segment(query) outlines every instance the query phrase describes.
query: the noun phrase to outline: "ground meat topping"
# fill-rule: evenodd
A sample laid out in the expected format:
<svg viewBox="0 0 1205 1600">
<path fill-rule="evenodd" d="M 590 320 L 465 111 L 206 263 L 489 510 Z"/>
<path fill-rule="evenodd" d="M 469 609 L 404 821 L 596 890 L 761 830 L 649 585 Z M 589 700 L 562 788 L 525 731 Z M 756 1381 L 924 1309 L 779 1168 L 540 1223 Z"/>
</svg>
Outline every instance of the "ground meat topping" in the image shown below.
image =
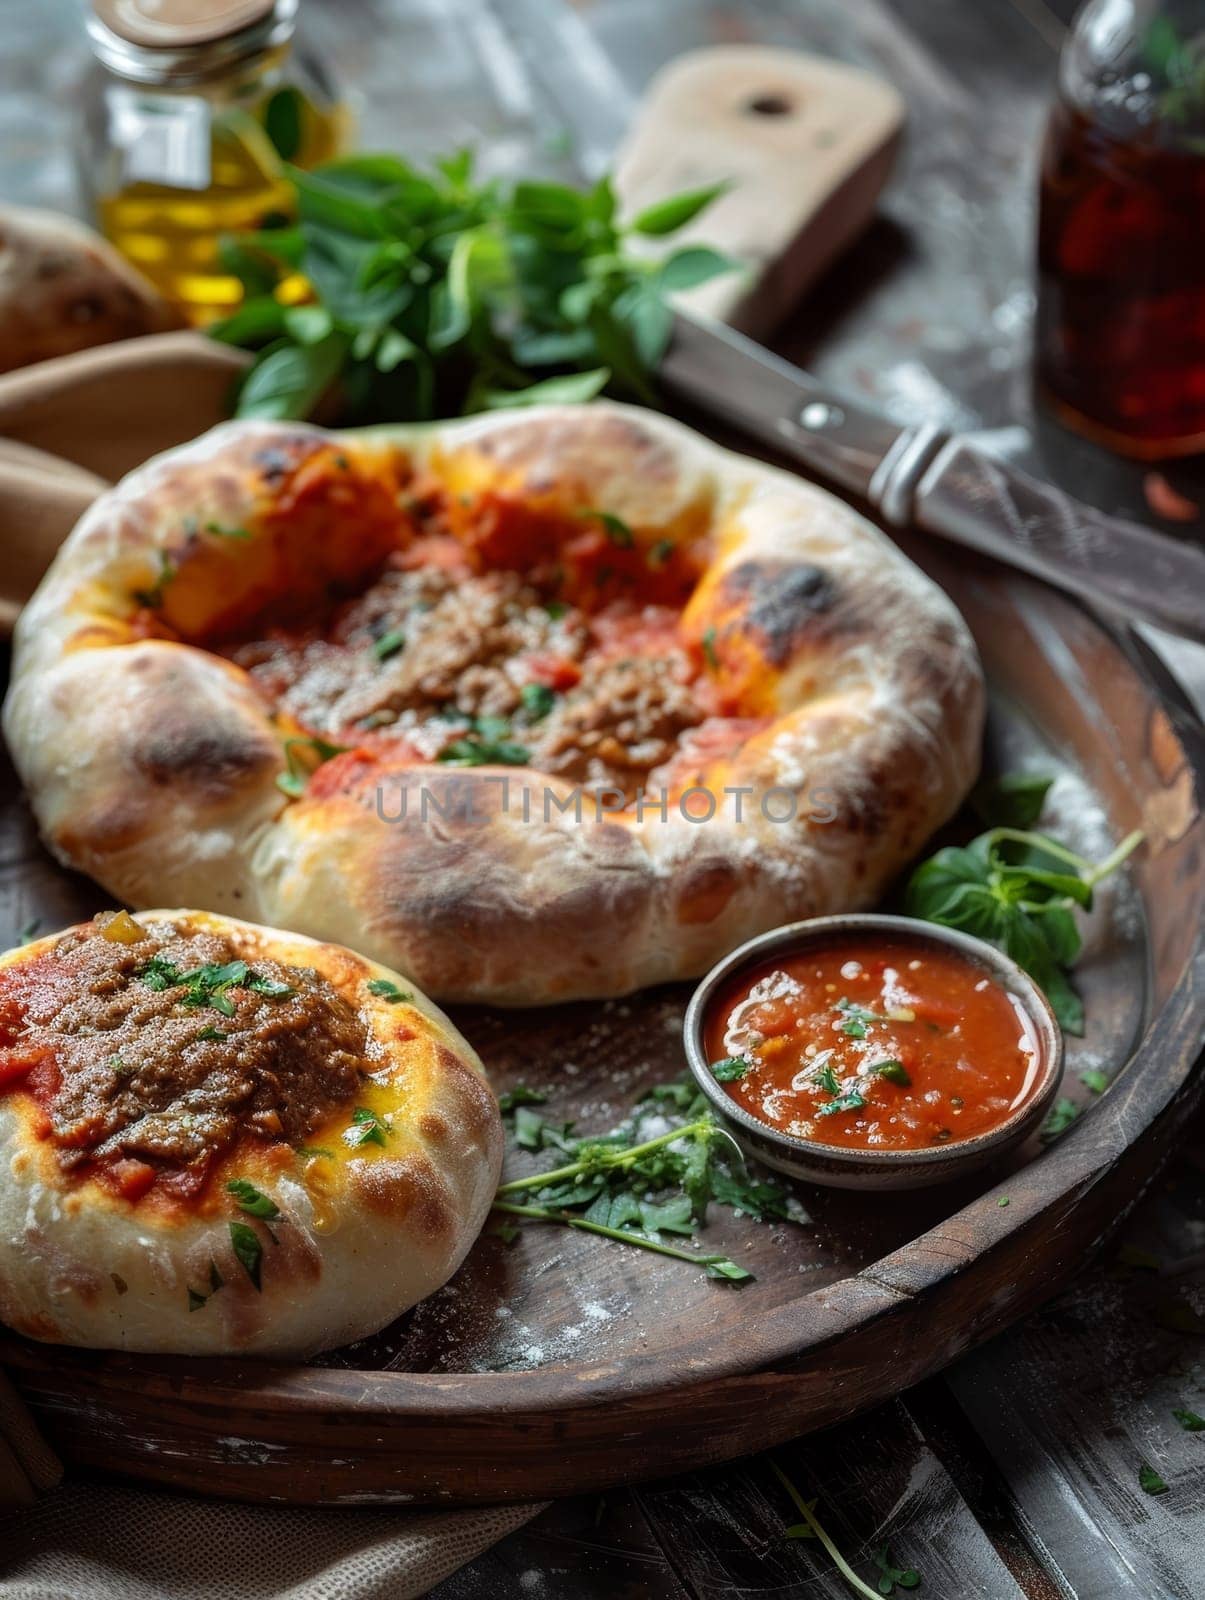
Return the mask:
<svg viewBox="0 0 1205 1600">
<path fill-rule="evenodd" d="M 103 937 L 104 917 L 91 927 L 66 936 L 47 954 L 4 973 L 4 1044 L 27 1058 L 54 1061 L 54 1087 L 44 1103 L 62 1166 L 132 1157 L 173 1167 L 208 1166 L 244 1132 L 299 1143 L 338 1105 L 354 1097 L 369 1047 L 364 1024 L 354 1009 L 316 972 L 259 957 L 249 966 L 228 938 L 180 932 L 171 924 L 146 924 L 143 937 L 127 944 Z"/>
<path fill-rule="evenodd" d="M 249 671 L 267 699 L 314 733 L 337 743 L 403 742 L 413 759 L 445 761 L 480 752 L 481 760 L 536 767 L 582 785 L 616 788 L 631 800 L 651 769 L 669 760 L 682 733 L 704 720 L 695 687 L 697 666 L 676 642 L 675 617 L 665 607 L 630 608 L 597 620 L 548 598 L 519 574 L 504 569 L 480 575 L 431 567 L 387 569 L 365 593 L 345 607 L 322 637 L 261 642 L 236 648 L 232 657 Z"/>
</svg>

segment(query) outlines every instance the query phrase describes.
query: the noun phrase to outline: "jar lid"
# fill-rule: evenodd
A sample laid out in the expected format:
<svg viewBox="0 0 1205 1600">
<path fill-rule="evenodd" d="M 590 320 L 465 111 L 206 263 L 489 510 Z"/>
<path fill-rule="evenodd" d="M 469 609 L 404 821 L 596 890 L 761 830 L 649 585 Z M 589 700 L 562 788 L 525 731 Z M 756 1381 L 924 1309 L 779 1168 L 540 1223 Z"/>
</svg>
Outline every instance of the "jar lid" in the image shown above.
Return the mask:
<svg viewBox="0 0 1205 1600">
<path fill-rule="evenodd" d="M 263 22 L 270 17 L 275 8 L 275 0 L 90 0 L 95 16 L 110 32 L 130 44 L 145 49 L 178 50 L 227 38 Z"/>
</svg>

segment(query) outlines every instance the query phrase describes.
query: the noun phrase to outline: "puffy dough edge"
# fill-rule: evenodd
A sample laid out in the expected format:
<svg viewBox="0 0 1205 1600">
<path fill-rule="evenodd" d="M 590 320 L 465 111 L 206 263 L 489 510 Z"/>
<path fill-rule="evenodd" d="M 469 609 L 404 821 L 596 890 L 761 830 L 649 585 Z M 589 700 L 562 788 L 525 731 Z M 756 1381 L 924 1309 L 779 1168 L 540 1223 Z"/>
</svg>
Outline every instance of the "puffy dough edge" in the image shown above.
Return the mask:
<svg viewBox="0 0 1205 1600">
<path fill-rule="evenodd" d="M 434 1067 L 404 1123 L 405 1149 L 367 1164 L 359 1177 L 355 1160 L 346 1161 L 347 1183 L 339 1198 L 340 1226 L 329 1234 L 315 1229 L 316 1203 L 298 1175 L 256 1176 L 257 1186 L 275 1200 L 283 1214 L 271 1223 L 278 1245 L 264 1238 L 262 1224 L 236 1210 L 170 1221 L 90 1185 L 72 1189 L 43 1180 L 14 1103 L 0 1097 L 0 1318 L 17 1332 L 43 1341 L 144 1353 L 305 1357 L 373 1334 L 444 1284 L 455 1273 L 485 1221 L 499 1180 L 504 1142 L 497 1105 L 477 1054 L 439 1009 L 415 991 L 412 1004 L 432 1042 Z M 184 920 L 264 947 L 283 960 L 306 964 L 348 984 L 398 977 L 391 970 L 319 941 L 204 913 L 178 910 L 141 912 L 140 921 Z M 256 1291 L 234 1254 L 228 1229 L 232 1219 L 254 1225 L 264 1244 L 262 1292 Z M 205 1289 L 212 1260 L 224 1283 L 202 1311 L 190 1311 L 188 1289 Z M 0 956 L 0 968 L 53 947 L 61 932 Z M 378 1037 L 390 1014 L 384 1003 L 371 1011 Z"/>
<path fill-rule="evenodd" d="M 322 431 L 266 424 L 230 424 L 142 469 L 113 492 L 121 504 L 91 509 L 23 617 L 5 727 L 51 847 L 132 903 L 180 897 L 350 944 L 401 970 L 440 997 L 520 1005 L 621 994 L 652 983 L 696 975 L 740 940 L 784 920 L 869 905 L 962 799 L 976 774 L 984 713 L 984 685 L 971 635 L 952 602 L 867 521 L 838 499 L 785 473 L 720 449 L 676 422 L 629 407 L 600 403 L 361 436 L 359 445 L 402 443 L 419 464 L 471 461 L 545 492 L 560 470 L 588 484 L 595 459 L 601 485 L 637 521 L 643 480 L 660 509 L 708 496 L 714 523 L 727 529 L 682 624 L 697 640 L 725 606 L 761 620 L 757 648 L 777 653 L 779 715 L 767 735 L 703 775 L 718 796 L 730 785 L 786 791 L 798 815 L 821 793 L 836 819 L 784 826 L 726 796 L 705 829 L 679 816 L 544 816 L 543 796 L 563 788 L 537 774 L 483 771 L 457 780 L 470 821 L 435 813 L 405 828 L 380 821 L 378 795 L 423 784 L 438 793 L 449 781 L 440 768 L 376 769 L 333 793 L 284 805 L 274 788 L 273 732 L 225 665 L 185 646 L 173 648 L 206 667 L 222 733 L 209 766 L 226 768 L 211 801 L 186 788 L 174 822 L 163 807 L 131 822 L 124 845 L 113 845 L 86 809 L 113 786 L 95 718 L 72 712 L 58 675 L 94 671 L 97 651 L 57 659 L 51 601 L 119 553 L 104 549 L 104 529 L 154 510 L 157 471 L 183 455 L 202 465 L 245 443 L 323 439 Z M 839 604 L 819 622 L 792 608 L 792 580 L 817 567 L 838 586 Z M 513 795 L 540 784 L 536 818 L 500 801 L 507 776 Z M 192 733 L 183 727 L 173 742 L 180 774 L 187 770 Z M 194 849 L 179 843 L 184 818 L 202 823 Z M 83 771 L 72 776 L 70 751 L 83 749 Z M 134 664 L 137 646 L 110 652 Z"/>
</svg>

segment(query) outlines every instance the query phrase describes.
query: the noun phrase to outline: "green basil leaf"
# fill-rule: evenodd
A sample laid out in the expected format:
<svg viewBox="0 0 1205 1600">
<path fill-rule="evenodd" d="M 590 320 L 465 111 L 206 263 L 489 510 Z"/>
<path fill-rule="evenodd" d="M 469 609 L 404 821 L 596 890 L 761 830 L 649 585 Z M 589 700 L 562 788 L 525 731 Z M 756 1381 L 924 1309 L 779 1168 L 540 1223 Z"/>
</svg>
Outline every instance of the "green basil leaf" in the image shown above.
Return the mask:
<svg viewBox="0 0 1205 1600">
<path fill-rule="evenodd" d="M 737 1081 L 746 1075 L 750 1069 L 751 1063 L 741 1057 L 730 1057 L 710 1063 L 710 1070 L 714 1078 L 720 1082 L 728 1082 Z"/>
<path fill-rule="evenodd" d="M 692 289 L 720 275 L 736 269 L 739 263 L 716 250 L 703 246 L 694 246 L 681 249 L 669 256 L 659 269 L 657 275 L 658 285 L 662 293 L 675 293 Z"/>
<path fill-rule="evenodd" d="M 645 208 L 634 217 L 630 225 L 632 231 L 647 236 L 662 236 L 677 230 L 698 216 L 731 186 L 726 181 L 682 193 Z"/>
<path fill-rule="evenodd" d="M 1037 821 L 1043 808 L 1046 796 L 1054 780 L 1049 776 L 1027 773 L 1011 773 L 979 783 L 971 793 L 970 804 L 987 828 L 1007 827 L 1027 830 Z"/>
<path fill-rule="evenodd" d="M 316 345 L 277 347 L 258 358 L 239 390 L 236 413 L 240 418 L 301 419 L 309 415 L 337 376 L 346 357 L 346 343 L 340 336 L 332 336 Z"/>
<path fill-rule="evenodd" d="M 519 390 L 487 389 L 482 396 L 482 409 L 497 409 L 543 405 L 583 403 L 591 399 L 605 387 L 611 375 L 609 370 L 604 367 L 590 371 L 549 378 Z"/>
</svg>

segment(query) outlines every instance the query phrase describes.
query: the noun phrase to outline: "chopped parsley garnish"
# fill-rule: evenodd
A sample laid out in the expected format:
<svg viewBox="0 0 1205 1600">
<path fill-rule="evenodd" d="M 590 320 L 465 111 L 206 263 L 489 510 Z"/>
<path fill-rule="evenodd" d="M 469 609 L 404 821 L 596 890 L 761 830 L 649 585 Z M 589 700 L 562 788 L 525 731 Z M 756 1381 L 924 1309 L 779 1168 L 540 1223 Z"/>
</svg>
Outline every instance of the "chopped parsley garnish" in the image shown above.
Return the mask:
<svg viewBox="0 0 1205 1600">
<path fill-rule="evenodd" d="M 387 632 L 375 640 L 372 647 L 374 655 L 378 661 L 384 662 L 400 652 L 406 645 L 406 636 L 403 630 L 395 629 Z"/>
<path fill-rule="evenodd" d="M 352 1123 L 344 1132 L 343 1137 L 346 1143 L 353 1148 L 358 1148 L 368 1142 L 385 1146 L 389 1131 L 388 1125 L 377 1113 L 366 1107 L 355 1107 L 352 1116 Z"/>
<path fill-rule="evenodd" d="M 550 619 L 555 622 L 561 620 L 567 613 L 570 608 L 565 602 L 554 600 L 545 603 L 543 608 Z"/>
<path fill-rule="evenodd" d="M 329 742 L 317 736 L 298 736 L 285 739 L 283 748 L 287 769 L 276 777 L 276 786 L 290 798 L 297 798 L 303 794 L 309 779 L 317 767 L 347 751 L 349 747 Z"/>
<path fill-rule="evenodd" d="M 249 530 L 241 526 L 223 526 L 212 519 L 204 524 L 205 531 L 213 535 L 226 539 L 246 541 L 252 538 Z"/>
<path fill-rule="evenodd" d="M 246 1179 L 232 1179 L 226 1185 L 227 1191 L 233 1195 L 240 1209 L 249 1214 L 270 1221 L 280 1216 L 279 1208 L 271 1198 L 265 1195 Z"/>
<path fill-rule="evenodd" d="M 541 720 L 551 712 L 556 700 L 555 691 L 548 685 L 532 682 L 523 685 L 520 692 L 523 712 L 527 720 L 534 722 Z"/>
<path fill-rule="evenodd" d="M 648 557 L 649 564 L 654 567 L 660 567 L 666 565 L 672 557 L 676 548 L 674 541 L 667 538 L 658 541 L 651 547 Z"/>
<path fill-rule="evenodd" d="M 710 1064 L 710 1071 L 718 1082 L 728 1082 L 740 1080 L 749 1070 L 751 1063 L 740 1057 L 729 1057 Z"/>
<path fill-rule="evenodd" d="M 532 1091 L 516 1090 L 502 1108 L 512 1117 L 513 1138 L 520 1149 L 556 1151 L 562 1162 L 550 1170 L 513 1180 L 498 1189 L 494 1210 L 506 1216 L 569 1226 L 690 1263 L 714 1280 L 739 1285 L 752 1276 L 730 1257 L 668 1245 L 662 1235 L 695 1236 L 705 1224 L 707 1204 L 712 1200 L 759 1220 L 800 1220 L 789 1194 L 776 1180 L 750 1173 L 693 1082 L 683 1079 L 652 1088 L 629 1120 L 605 1135 L 577 1138 L 572 1124 L 548 1122 L 531 1109 Z M 641 1128 L 652 1114 L 672 1120 L 675 1125 L 651 1138 L 641 1138 Z"/>
<path fill-rule="evenodd" d="M 576 513 L 580 518 L 597 520 L 601 524 L 609 542 L 618 548 L 628 549 L 634 547 L 635 539 L 633 531 L 627 522 L 616 514 L 603 510 L 588 508 Z"/>
<path fill-rule="evenodd" d="M 176 575 L 177 569 L 168 554 L 160 549 L 158 553 L 159 572 L 154 583 L 149 589 L 133 590 L 133 598 L 143 607 L 154 610 L 161 608 L 164 602 L 164 591 L 167 585 Z"/>
<path fill-rule="evenodd" d="M 385 1000 L 391 1004 L 408 1003 L 413 1000 L 412 992 L 403 990 L 391 980 L 382 978 L 373 978 L 367 984 L 367 988 L 370 993 Z"/>
<path fill-rule="evenodd" d="M 133 975 L 147 987 L 159 992 L 182 986 L 187 990 L 180 1000 L 181 1005 L 196 1008 L 210 1006 L 229 1018 L 234 1016 L 235 1008 L 226 991 L 234 987 L 241 987 L 270 999 L 284 998 L 296 992 L 292 986 L 269 979 L 257 973 L 242 958 L 223 964 L 210 963 L 184 972 L 166 957 L 156 953 Z M 197 1038 L 214 1037 L 218 1031 L 202 1030 Z"/>
<path fill-rule="evenodd" d="M 41 918 L 34 918 L 25 924 L 18 933 L 18 943 L 22 945 L 29 943 L 35 938 L 41 925 Z"/>
<path fill-rule="evenodd" d="M 833 1068 L 829 1062 L 831 1051 L 825 1053 L 814 1065 L 812 1075 L 815 1082 L 827 1093 L 831 1096 L 838 1095 L 841 1091 L 840 1083 Z"/>
<path fill-rule="evenodd" d="M 229 1233 L 234 1254 L 256 1290 L 262 1291 L 261 1275 L 263 1248 L 260 1238 L 253 1227 L 243 1222 L 231 1221 L 229 1225 Z"/>
<path fill-rule="evenodd" d="M 881 1015 L 846 998 L 843 998 L 836 1003 L 835 1009 L 844 1015 L 845 1020 L 839 1029 L 845 1036 L 860 1040 L 867 1038 L 867 1024 L 887 1020 Z"/>
<path fill-rule="evenodd" d="M 1169 1486 L 1156 1470 L 1145 1462 L 1141 1462 L 1139 1466 L 1138 1479 L 1139 1485 L 1146 1494 L 1154 1496 L 1168 1492 Z"/>
<path fill-rule="evenodd" d="M 224 1031 L 214 1026 L 206 1026 L 195 1035 L 194 1042 L 222 1042 L 228 1039 L 229 1035 Z"/>
<path fill-rule="evenodd" d="M 1189 1409 L 1175 1408 L 1172 1413 L 1174 1418 L 1182 1429 L 1187 1432 L 1198 1432 L 1205 1431 L 1205 1418 Z"/>
<path fill-rule="evenodd" d="M 1105 1072 L 1099 1069 L 1086 1069 L 1079 1074 L 1080 1082 L 1094 1094 L 1101 1094 L 1108 1086 L 1110 1080 Z"/>
<path fill-rule="evenodd" d="M 701 644 L 702 651 L 708 670 L 714 674 L 720 669 L 716 649 L 716 630 L 714 626 L 709 626 L 702 635 Z"/>
<path fill-rule="evenodd" d="M 901 1086 L 910 1087 L 913 1082 L 909 1073 L 900 1061 L 893 1059 L 876 1063 L 871 1070 L 873 1074 Z"/>
<path fill-rule="evenodd" d="M 825 1117 L 836 1114 L 863 1108 L 867 1102 L 861 1094 L 855 1090 L 840 1095 L 835 1098 L 817 1105 L 814 1114 L 818 1117 Z"/>
<path fill-rule="evenodd" d="M 108 1063 L 111 1071 L 119 1078 L 126 1077 L 132 1075 L 135 1069 L 123 1061 L 119 1054 L 110 1056 Z"/>
<path fill-rule="evenodd" d="M 529 763 L 529 751 L 510 739 L 511 727 L 505 718 L 483 716 L 468 720 L 468 728 L 463 735 L 453 740 L 438 753 L 435 760 L 444 764 L 469 767 L 490 764 L 523 766 Z"/>
</svg>

